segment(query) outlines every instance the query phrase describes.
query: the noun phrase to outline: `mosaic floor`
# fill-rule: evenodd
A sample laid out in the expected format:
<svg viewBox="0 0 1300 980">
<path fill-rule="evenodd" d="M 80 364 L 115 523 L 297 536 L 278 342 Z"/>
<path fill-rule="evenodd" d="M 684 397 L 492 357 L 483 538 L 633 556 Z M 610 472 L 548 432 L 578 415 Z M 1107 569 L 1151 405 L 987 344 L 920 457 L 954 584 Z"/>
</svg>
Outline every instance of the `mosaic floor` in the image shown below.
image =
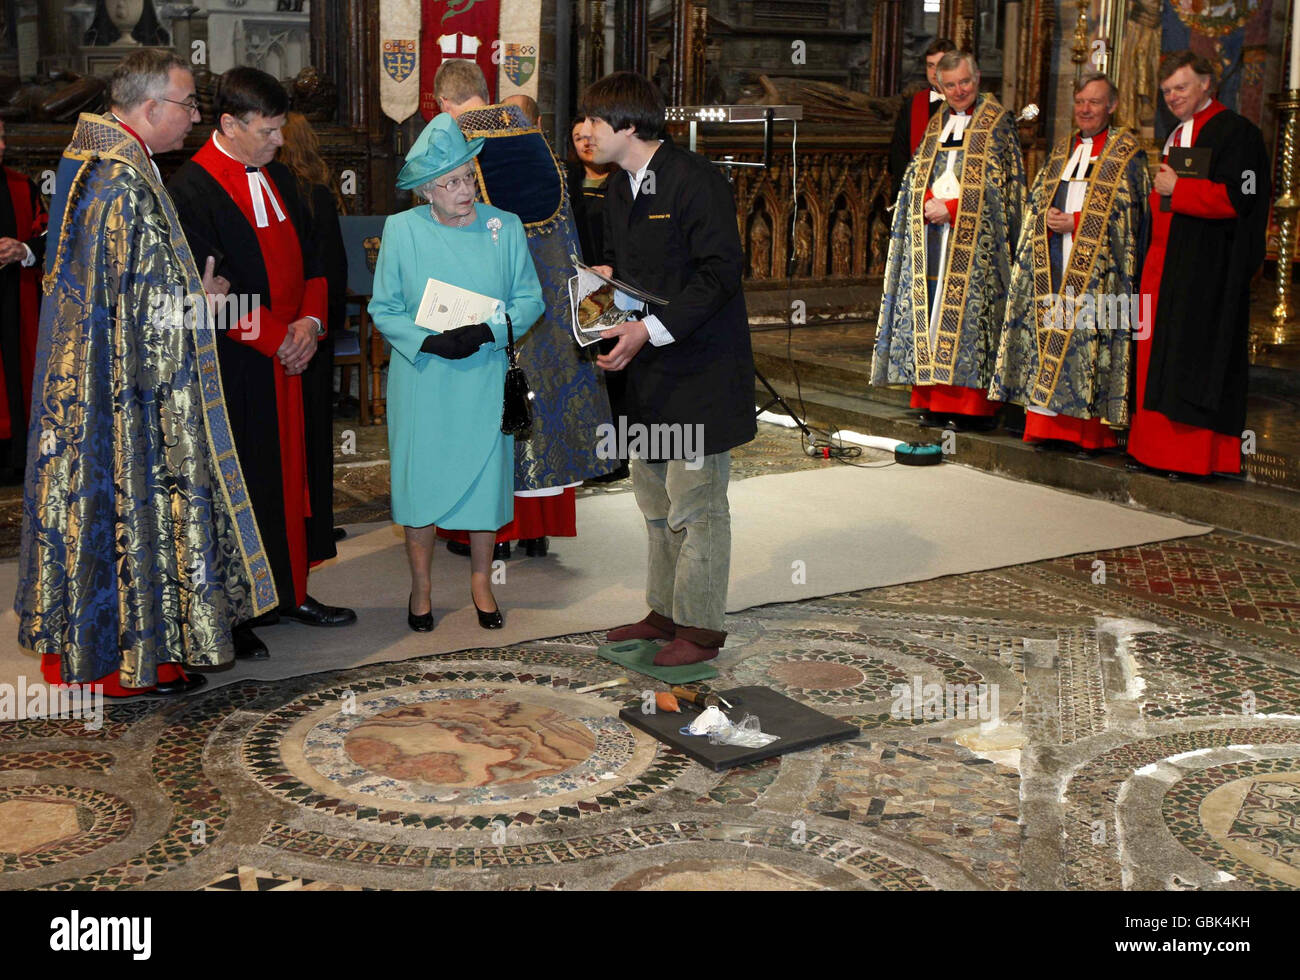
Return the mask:
<svg viewBox="0 0 1300 980">
<path fill-rule="evenodd" d="M 620 669 L 593 656 L 601 636 L 586 634 L 271 682 L 239 682 L 175 703 L 110 704 L 100 730 L 75 720 L 0 723 L 0 889 L 70 890 L 128 888 L 200 890 L 471 889 L 1280 890 L 1300 887 L 1300 550 L 1222 532 L 1208 536 L 745 611 L 729 618 L 730 637 L 713 688 L 762 683 L 861 728 L 860 738 L 714 774 L 618 719 L 619 709 L 641 705 L 641 685 L 578 693 Z M 818 464 L 789 454 L 788 435 L 768 431 L 741 473 Z"/>
</svg>

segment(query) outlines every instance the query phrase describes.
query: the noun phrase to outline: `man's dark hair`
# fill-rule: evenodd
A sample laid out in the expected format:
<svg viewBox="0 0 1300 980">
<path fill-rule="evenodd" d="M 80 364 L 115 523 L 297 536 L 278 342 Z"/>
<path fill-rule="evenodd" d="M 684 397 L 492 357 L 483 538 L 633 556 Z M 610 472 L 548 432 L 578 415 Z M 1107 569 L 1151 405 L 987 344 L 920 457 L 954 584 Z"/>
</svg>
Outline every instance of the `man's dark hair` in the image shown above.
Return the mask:
<svg viewBox="0 0 1300 980">
<path fill-rule="evenodd" d="M 223 114 L 230 114 L 244 122 L 249 114 L 257 114 L 267 118 L 287 114 L 290 103 L 289 96 L 283 86 L 272 75 L 252 67 L 242 66 L 228 70 L 218 80 L 213 102 L 214 117 L 218 128 Z"/>
<path fill-rule="evenodd" d="M 584 92 L 577 109 L 579 114 L 604 120 L 616 132 L 631 127 L 635 127 L 635 135 L 642 140 L 658 139 L 664 130 L 665 106 L 661 92 L 648 78 L 634 72 L 620 71 L 609 74 L 590 85 Z"/>
<path fill-rule="evenodd" d="M 1162 83 L 1182 67 L 1190 67 L 1194 73 L 1203 78 L 1208 78 L 1212 86 L 1218 81 L 1213 67 L 1207 59 L 1189 50 L 1170 53 L 1164 57 L 1159 66 L 1158 83 Z"/>
<path fill-rule="evenodd" d="M 924 59 L 936 54 L 952 52 L 958 50 L 955 44 L 950 38 L 937 38 L 924 50 Z"/>
</svg>

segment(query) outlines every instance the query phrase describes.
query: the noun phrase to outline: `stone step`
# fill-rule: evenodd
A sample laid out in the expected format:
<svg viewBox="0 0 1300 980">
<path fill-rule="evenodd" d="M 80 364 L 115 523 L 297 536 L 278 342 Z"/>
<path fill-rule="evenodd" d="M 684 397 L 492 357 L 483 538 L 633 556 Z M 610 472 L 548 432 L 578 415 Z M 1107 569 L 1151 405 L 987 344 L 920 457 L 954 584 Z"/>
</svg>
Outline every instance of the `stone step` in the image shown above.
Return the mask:
<svg viewBox="0 0 1300 980">
<path fill-rule="evenodd" d="M 1039 452 L 1019 438 L 1000 430 L 990 433 L 955 433 L 950 461 L 1014 478 L 1062 489 L 1294 545 L 1300 545 L 1300 493 L 1229 478 L 1171 481 L 1164 476 L 1127 471 L 1122 455 L 1107 455 L 1085 460 L 1070 453 L 1057 451 Z M 800 400 L 793 383 L 782 376 L 774 363 L 768 379 L 796 413 L 806 410 L 809 425 L 825 429 L 834 427 L 911 442 L 941 442 L 942 431 L 918 426 L 906 408 L 906 392 L 901 403 L 880 401 L 881 391 L 871 388 L 872 398 L 827 389 L 818 384 L 802 383 Z M 758 384 L 759 405 L 771 398 Z M 808 355 L 800 355 L 798 367 L 802 368 Z"/>
</svg>

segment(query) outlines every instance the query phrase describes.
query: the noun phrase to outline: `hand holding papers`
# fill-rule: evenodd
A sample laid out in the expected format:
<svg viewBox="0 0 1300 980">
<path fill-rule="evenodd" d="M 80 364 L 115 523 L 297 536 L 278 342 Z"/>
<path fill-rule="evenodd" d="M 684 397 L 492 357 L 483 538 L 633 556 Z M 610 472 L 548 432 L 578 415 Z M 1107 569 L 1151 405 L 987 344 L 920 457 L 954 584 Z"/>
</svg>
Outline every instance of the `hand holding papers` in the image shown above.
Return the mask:
<svg viewBox="0 0 1300 980">
<path fill-rule="evenodd" d="M 430 278 L 414 320 L 417 325 L 432 332 L 439 333 L 461 326 L 489 322 L 504 307 L 500 300 Z"/>
<path fill-rule="evenodd" d="M 580 346 L 588 346 L 601 340 L 600 332 L 632 318 L 627 310 L 620 308 L 616 301 L 616 293 L 624 294 L 624 304 L 629 302 L 647 304 L 666 305 L 667 300 L 645 292 L 611 277 L 605 276 L 572 257 L 577 275 L 569 279 L 573 335 Z"/>
</svg>

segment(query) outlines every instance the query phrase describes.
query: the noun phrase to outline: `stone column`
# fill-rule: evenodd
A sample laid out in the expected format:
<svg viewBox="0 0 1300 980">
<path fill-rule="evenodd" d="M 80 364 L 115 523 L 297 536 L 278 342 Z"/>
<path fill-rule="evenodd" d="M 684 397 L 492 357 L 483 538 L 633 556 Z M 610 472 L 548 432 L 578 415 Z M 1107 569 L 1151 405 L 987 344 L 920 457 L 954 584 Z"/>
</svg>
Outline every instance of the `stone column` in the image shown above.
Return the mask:
<svg viewBox="0 0 1300 980">
<path fill-rule="evenodd" d="M 902 75 L 903 29 L 903 3 L 899 0 L 877 0 L 873 13 L 870 95 L 883 98 L 900 91 Z"/>
<path fill-rule="evenodd" d="M 1007 0 L 1004 4 L 1004 35 L 1006 42 L 1003 52 L 1003 65 L 1002 88 L 1000 99 L 1005 107 L 1020 106 L 1019 93 L 1019 46 L 1018 41 L 1022 28 L 1022 0 Z"/>
<path fill-rule="evenodd" d="M 615 11 L 615 34 L 619 41 L 615 56 L 614 69 L 633 71 L 644 75 L 647 71 L 648 40 L 647 25 L 647 0 L 616 0 Z"/>
</svg>

